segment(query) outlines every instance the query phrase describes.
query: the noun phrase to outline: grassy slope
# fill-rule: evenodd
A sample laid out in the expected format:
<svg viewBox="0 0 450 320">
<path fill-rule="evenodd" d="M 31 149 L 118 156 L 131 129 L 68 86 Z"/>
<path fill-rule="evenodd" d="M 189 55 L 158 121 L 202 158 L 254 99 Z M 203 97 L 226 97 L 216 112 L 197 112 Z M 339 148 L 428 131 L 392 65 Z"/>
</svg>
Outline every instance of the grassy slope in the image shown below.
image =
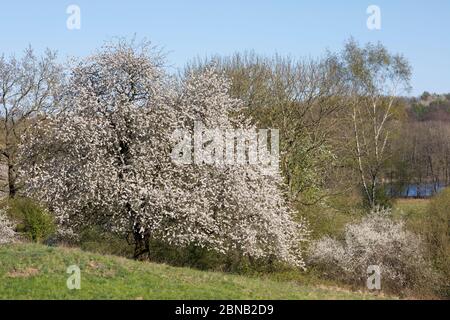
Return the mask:
<svg viewBox="0 0 450 320">
<path fill-rule="evenodd" d="M 405 221 L 407 228 L 416 233 L 420 233 L 423 229 L 424 222 L 427 218 L 428 213 L 427 210 L 430 203 L 430 199 L 398 199 L 395 203 L 393 208 L 393 212 L 394 216 Z"/>
<path fill-rule="evenodd" d="M 293 282 L 287 282 L 194 270 L 186 268 L 177 268 L 159 264 L 138 262 L 117 257 L 87 253 L 77 249 L 55 248 L 31 244 L 0 245 L 0 299 L 7 299 L 372 299 L 372 295 L 322 287 L 306 286 Z M 68 290 L 66 286 L 67 277 L 66 268 L 75 264 L 81 268 L 81 290 Z"/>
</svg>

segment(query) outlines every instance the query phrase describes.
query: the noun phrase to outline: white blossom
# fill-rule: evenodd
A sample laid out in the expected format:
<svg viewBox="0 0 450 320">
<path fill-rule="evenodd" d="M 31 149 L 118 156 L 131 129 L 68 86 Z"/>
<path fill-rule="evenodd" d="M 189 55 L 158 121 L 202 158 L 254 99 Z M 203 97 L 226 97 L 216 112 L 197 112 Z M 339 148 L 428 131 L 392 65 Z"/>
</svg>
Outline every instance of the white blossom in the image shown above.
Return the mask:
<svg viewBox="0 0 450 320">
<path fill-rule="evenodd" d="M 402 221 L 394 221 L 391 216 L 390 210 L 376 207 L 370 214 L 363 218 L 361 222 L 347 225 L 345 229 L 344 240 L 340 241 L 327 236 L 311 243 L 309 260 L 313 264 L 323 267 L 327 273 L 335 278 L 347 280 L 363 284 L 367 276 L 367 268 L 372 265 L 380 266 L 382 283 L 396 289 L 410 288 L 415 286 L 427 276 L 431 276 L 429 264 L 425 261 L 422 243 L 418 237 L 406 229 Z"/>
<path fill-rule="evenodd" d="M 0 210 L 0 244 L 4 244 L 13 242 L 15 240 L 16 234 L 14 230 L 14 226 L 13 224 L 8 218 L 4 210 Z"/>
</svg>

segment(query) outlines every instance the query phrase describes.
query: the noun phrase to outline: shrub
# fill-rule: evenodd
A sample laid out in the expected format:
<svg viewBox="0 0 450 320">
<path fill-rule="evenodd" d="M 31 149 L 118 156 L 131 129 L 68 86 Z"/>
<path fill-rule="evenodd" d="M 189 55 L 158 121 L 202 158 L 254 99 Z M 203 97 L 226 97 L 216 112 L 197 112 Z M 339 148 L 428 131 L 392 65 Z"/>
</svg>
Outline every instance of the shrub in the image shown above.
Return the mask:
<svg viewBox="0 0 450 320">
<path fill-rule="evenodd" d="M 24 234 L 28 239 L 34 242 L 42 242 L 46 240 L 56 232 L 56 226 L 52 216 L 43 208 L 38 204 L 32 200 L 27 198 L 17 198 L 15 199 L 9 200 L 8 207 L 8 213 L 14 220 L 18 221 L 17 232 Z"/>
<path fill-rule="evenodd" d="M 393 204 L 390 194 L 391 193 L 387 186 L 379 186 L 375 191 L 375 202 L 377 206 L 388 208 L 392 208 Z M 367 208 L 371 208 L 371 205 L 368 200 L 364 193 L 365 193 L 364 189 L 362 187 L 360 190 L 362 197 L 363 203 L 363 207 Z"/>
<path fill-rule="evenodd" d="M 121 256 L 129 258 L 133 257 L 133 246 L 127 243 L 126 239 L 124 239 L 113 233 L 103 229 L 101 226 L 91 226 L 82 231 L 76 242 L 80 246 L 82 250 L 93 252 L 101 254 L 105 254 Z"/>
<path fill-rule="evenodd" d="M 450 296 L 450 208 L 450 189 L 446 189 L 432 200 L 428 208 L 427 213 L 424 217 L 423 222 L 423 233 L 434 265 L 438 271 L 442 274 L 442 278 L 446 280 L 442 283 L 443 295 Z"/>
<path fill-rule="evenodd" d="M 0 244 L 3 244 L 13 242 L 15 238 L 16 234 L 14 230 L 14 226 L 8 218 L 4 210 L 0 210 Z"/>
<path fill-rule="evenodd" d="M 309 262 L 325 272 L 327 276 L 356 285 L 365 285 L 367 278 L 367 268 L 371 265 L 378 265 L 381 270 L 382 287 L 390 292 L 403 293 L 412 290 L 416 292 L 423 289 L 425 284 L 433 283 L 431 267 L 424 257 L 423 246 L 419 238 L 404 228 L 403 222 L 397 222 L 391 219 L 389 209 L 376 208 L 360 222 L 347 225 L 345 229 L 343 242 L 329 237 L 325 237 L 311 244 Z"/>
<path fill-rule="evenodd" d="M 291 268 L 297 272 L 298 270 L 280 261 L 278 261 L 276 257 L 263 259 L 255 259 L 250 256 L 246 256 L 237 250 L 229 251 L 225 253 L 219 253 L 213 250 L 193 244 L 184 247 L 174 246 L 154 239 L 150 241 L 150 260 L 159 263 L 163 263 L 181 267 L 187 267 L 202 270 L 206 270 L 249 275 L 263 274 L 267 274 L 286 270 Z"/>
</svg>

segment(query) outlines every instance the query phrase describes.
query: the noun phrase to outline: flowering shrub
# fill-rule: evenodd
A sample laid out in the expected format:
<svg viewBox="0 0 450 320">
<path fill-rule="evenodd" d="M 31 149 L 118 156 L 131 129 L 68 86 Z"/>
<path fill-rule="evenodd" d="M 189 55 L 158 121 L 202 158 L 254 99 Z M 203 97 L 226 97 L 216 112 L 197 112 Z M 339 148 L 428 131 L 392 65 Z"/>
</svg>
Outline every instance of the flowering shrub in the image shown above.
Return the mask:
<svg viewBox="0 0 450 320">
<path fill-rule="evenodd" d="M 431 277 L 431 269 L 424 257 L 420 239 L 412 233 L 404 229 L 404 223 L 391 220 L 389 209 L 375 208 L 369 215 L 363 218 L 361 222 L 347 225 L 343 241 L 326 237 L 311 243 L 309 259 L 310 263 L 323 270 L 328 276 L 355 284 L 365 285 L 368 276 L 367 268 L 372 265 L 378 265 L 381 270 L 381 286 L 391 291 L 400 292 L 406 289 L 416 289 Z"/>
<path fill-rule="evenodd" d="M 0 210 L 0 244 L 2 244 L 9 243 L 14 241 L 16 235 L 14 230 L 14 226 L 10 221 L 3 210 Z"/>
</svg>

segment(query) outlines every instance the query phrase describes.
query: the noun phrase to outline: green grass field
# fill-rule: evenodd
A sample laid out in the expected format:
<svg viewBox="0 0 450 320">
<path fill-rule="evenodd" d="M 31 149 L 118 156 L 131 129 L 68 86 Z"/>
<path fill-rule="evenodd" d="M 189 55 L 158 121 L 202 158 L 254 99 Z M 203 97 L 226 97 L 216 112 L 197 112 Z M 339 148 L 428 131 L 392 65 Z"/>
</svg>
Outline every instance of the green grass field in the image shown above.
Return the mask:
<svg viewBox="0 0 450 320">
<path fill-rule="evenodd" d="M 398 199 L 395 203 L 393 209 L 393 214 L 395 218 L 402 219 L 406 223 L 407 228 L 416 233 L 420 233 L 423 229 L 423 225 L 428 213 L 427 210 L 430 203 L 430 199 Z"/>
<path fill-rule="evenodd" d="M 264 278 L 255 278 L 212 272 L 207 272 L 185 268 L 178 268 L 160 264 L 133 261 L 124 258 L 88 253 L 77 249 L 59 248 L 33 244 L 0 245 L 0 299 L 7 299 L 237 299 L 373 299 L 378 297 L 367 293 L 352 292 L 347 290 L 322 286 L 303 285 L 297 281 L 281 281 Z M 69 276 L 66 271 L 70 265 L 78 265 L 81 270 L 81 290 L 69 290 L 65 284 Z"/>
<path fill-rule="evenodd" d="M 403 214 L 405 214 L 408 216 L 425 214 L 427 208 L 430 202 L 430 199 L 398 199 L 395 203 L 394 208 L 394 212 L 398 212 L 403 211 Z"/>
</svg>

